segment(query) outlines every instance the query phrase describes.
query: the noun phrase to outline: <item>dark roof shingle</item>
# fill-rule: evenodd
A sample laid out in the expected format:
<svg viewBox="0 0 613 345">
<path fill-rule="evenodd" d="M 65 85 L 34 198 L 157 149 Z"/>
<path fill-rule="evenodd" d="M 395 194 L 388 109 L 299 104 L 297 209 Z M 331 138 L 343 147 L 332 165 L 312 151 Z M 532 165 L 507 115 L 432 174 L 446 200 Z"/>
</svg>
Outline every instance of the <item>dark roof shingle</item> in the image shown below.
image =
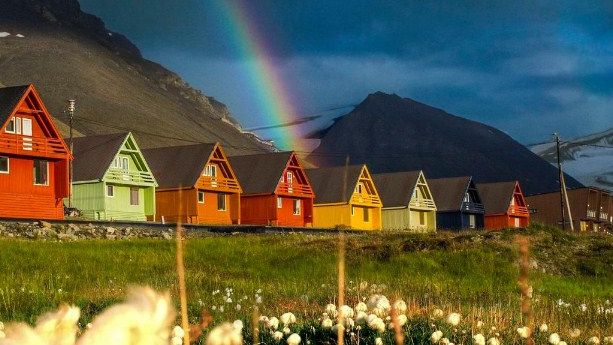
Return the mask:
<svg viewBox="0 0 613 345">
<path fill-rule="evenodd" d="M 375 183 L 384 208 L 389 207 L 408 207 L 411 198 L 421 172 L 420 169 L 416 171 L 375 174 L 372 176 Z"/>
<path fill-rule="evenodd" d="M 4 87 L 0 88 L 0 126 L 3 126 L 8 119 L 11 114 L 26 91 L 30 85 L 20 85 L 22 86 Z"/>
<path fill-rule="evenodd" d="M 79 137 L 73 139 L 74 150 L 73 173 L 74 175 L 73 180 L 77 182 L 80 181 L 88 181 L 101 180 L 104 176 L 121 147 L 126 138 L 130 134 L 125 133 Z"/>
<path fill-rule="evenodd" d="M 486 214 L 503 214 L 507 212 L 510 205 L 511 200 L 513 196 L 516 184 L 516 181 L 507 181 L 509 182 L 485 183 L 481 183 L 477 184 L 477 188 L 483 204 L 484 204 Z"/>
<path fill-rule="evenodd" d="M 471 180 L 471 177 L 466 176 L 462 177 L 457 177 L 434 179 L 430 179 L 428 183 L 439 212 L 452 211 L 459 211 L 461 207 L 463 198 Z"/>
<path fill-rule="evenodd" d="M 352 165 L 347 167 L 343 166 L 325 168 L 305 169 L 315 195 L 315 204 L 344 203 L 349 201 L 351 197 L 364 165 Z M 347 178 L 344 184 L 343 181 L 345 174 L 345 169 L 347 169 Z"/>
<path fill-rule="evenodd" d="M 142 150 L 143 154 L 157 181 L 160 189 L 169 188 L 176 188 L 193 187 L 198 180 L 203 170 L 205 165 L 212 153 L 216 144 L 194 144 L 196 145 L 176 146 L 155 148 Z"/>
<path fill-rule="evenodd" d="M 269 153 L 235 156 L 229 157 L 230 163 L 243 189 L 243 194 L 271 194 L 275 192 L 284 171 L 293 153 L 291 152 L 277 152 L 273 153 Z"/>
</svg>

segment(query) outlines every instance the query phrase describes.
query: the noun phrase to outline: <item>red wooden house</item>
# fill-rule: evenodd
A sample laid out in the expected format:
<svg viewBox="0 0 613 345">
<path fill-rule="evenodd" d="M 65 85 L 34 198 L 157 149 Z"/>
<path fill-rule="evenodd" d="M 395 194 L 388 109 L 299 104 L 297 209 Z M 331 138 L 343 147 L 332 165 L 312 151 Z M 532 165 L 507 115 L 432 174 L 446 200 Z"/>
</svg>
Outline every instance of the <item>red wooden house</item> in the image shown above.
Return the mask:
<svg viewBox="0 0 613 345">
<path fill-rule="evenodd" d="M 270 225 L 276 226 L 299 227 L 312 226 L 313 218 L 313 204 L 314 194 L 304 170 L 294 152 L 280 152 L 230 157 L 230 161 L 243 188 L 243 193 L 241 197 L 241 218 L 243 224 Z"/>
<path fill-rule="evenodd" d="M 64 214 L 63 207 L 63 199 L 69 196 L 70 187 L 69 178 L 69 165 L 71 155 L 54 122 L 33 85 L 0 88 L 0 217 L 13 218 L 62 219 Z"/>
<path fill-rule="evenodd" d="M 508 182 L 486 183 L 477 184 L 477 188 L 485 208 L 485 229 L 494 230 L 508 228 L 524 228 L 528 226 L 530 221 L 530 216 L 528 211 L 526 202 L 518 181 L 510 181 Z"/>
</svg>

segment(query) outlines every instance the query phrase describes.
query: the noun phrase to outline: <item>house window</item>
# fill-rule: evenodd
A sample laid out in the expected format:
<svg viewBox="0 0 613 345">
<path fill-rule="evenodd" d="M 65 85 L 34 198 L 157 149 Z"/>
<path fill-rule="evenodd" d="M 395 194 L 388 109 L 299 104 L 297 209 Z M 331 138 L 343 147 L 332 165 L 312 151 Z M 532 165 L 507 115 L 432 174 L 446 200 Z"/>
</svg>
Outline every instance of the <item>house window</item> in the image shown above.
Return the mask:
<svg viewBox="0 0 613 345">
<path fill-rule="evenodd" d="M 205 203 L 205 192 L 201 190 L 198 190 L 197 199 L 198 197 L 198 203 L 203 204 Z"/>
<path fill-rule="evenodd" d="M 34 160 L 33 162 L 33 166 L 34 184 L 37 185 L 48 185 L 48 161 L 44 160 Z"/>
<path fill-rule="evenodd" d="M 15 118 L 12 118 L 8 123 L 6 127 L 5 128 L 5 132 L 8 133 L 15 133 L 16 126 L 15 123 Z"/>
<path fill-rule="evenodd" d="M 474 214 L 470 214 L 469 217 L 469 228 L 473 229 L 476 228 L 476 216 Z"/>
<path fill-rule="evenodd" d="M 21 120 L 23 120 L 19 117 L 15 117 L 14 119 L 15 123 L 15 128 L 14 133 L 19 134 L 21 134 L 22 130 L 22 124 Z"/>
<path fill-rule="evenodd" d="M 110 197 L 114 197 L 114 186 L 112 185 L 107 185 L 107 196 Z"/>
<path fill-rule="evenodd" d="M 293 215 L 300 215 L 301 213 L 301 200 L 299 199 L 294 199 L 293 202 Z"/>
<path fill-rule="evenodd" d="M 130 205 L 139 205 L 139 188 L 135 187 L 131 187 L 133 188 L 130 188 Z"/>
<path fill-rule="evenodd" d="M 357 186 L 356 184 L 355 192 L 361 194 L 362 192 L 362 184 L 360 183 L 359 182 Z"/>
<path fill-rule="evenodd" d="M 369 208 L 363 208 L 363 220 L 364 222 L 368 222 L 370 221 L 369 212 Z"/>
<path fill-rule="evenodd" d="M 218 203 L 217 207 L 218 211 L 226 211 L 226 194 L 222 193 L 218 193 L 220 194 L 217 194 L 217 199 Z"/>
<path fill-rule="evenodd" d="M 8 174 L 9 172 L 9 158 L 7 157 L 0 157 L 0 173 L 4 174 Z"/>
<path fill-rule="evenodd" d="M 288 171 L 287 174 L 287 182 L 289 185 L 293 184 L 293 173 Z"/>
<path fill-rule="evenodd" d="M 463 201 L 468 203 L 471 202 L 471 198 L 469 193 L 467 192 L 464 197 L 464 200 Z"/>
<path fill-rule="evenodd" d="M 129 160 L 127 157 L 123 157 L 119 156 L 114 159 L 113 166 L 114 168 L 121 169 L 126 171 L 129 170 Z"/>
<path fill-rule="evenodd" d="M 516 217 L 514 219 L 514 226 L 515 228 L 519 228 L 520 226 L 520 218 Z"/>
<path fill-rule="evenodd" d="M 207 164 L 205 167 L 203 175 L 205 176 L 216 177 L 217 175 L 217 166 L 212 164 Z"/>
<path fill-rule="evenodd" d="M 426 213 L 422 211 L 420 211 L 419 214 L 419 224 L 423 226 L 424 225 L 426 224 Z"/>
<path fill-rule="evenodd" d="M 283 201 L 281 197 L 277 197 L 277 208 L 282 208 L 283 206 Z"/>
</svg>

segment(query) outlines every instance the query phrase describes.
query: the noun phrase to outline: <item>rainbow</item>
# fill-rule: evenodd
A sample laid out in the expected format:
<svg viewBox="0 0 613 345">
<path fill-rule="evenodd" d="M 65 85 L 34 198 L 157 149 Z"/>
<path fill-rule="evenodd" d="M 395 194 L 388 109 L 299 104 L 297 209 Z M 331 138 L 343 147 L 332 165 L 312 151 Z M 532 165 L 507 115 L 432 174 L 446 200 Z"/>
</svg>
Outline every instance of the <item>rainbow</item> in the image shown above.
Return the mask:
<svg viewBox="0 0 613 345">
<path fill-rule="evenodd" d="M 267 118 L 267 122 L 276 125 L 295 122 L 299 117 L 296 111 L 295 102 L 289 89 L 285 84 L 272 62 L 271 56 L 272 48 L 256 25 L 256 21 L 251 17 L 245 1 L 219 0 L 219 7 L 227 18 L 233 41 L 242 56 L 247 60 L 248 66 L 247 77 L 254 96 L 258 104 L 258 112 Z M 276 146 L 283 149 L 301 150 L 301 134 L 296 125 L 287 127 L 280 127 L 273 129 Z"/>
</svg>

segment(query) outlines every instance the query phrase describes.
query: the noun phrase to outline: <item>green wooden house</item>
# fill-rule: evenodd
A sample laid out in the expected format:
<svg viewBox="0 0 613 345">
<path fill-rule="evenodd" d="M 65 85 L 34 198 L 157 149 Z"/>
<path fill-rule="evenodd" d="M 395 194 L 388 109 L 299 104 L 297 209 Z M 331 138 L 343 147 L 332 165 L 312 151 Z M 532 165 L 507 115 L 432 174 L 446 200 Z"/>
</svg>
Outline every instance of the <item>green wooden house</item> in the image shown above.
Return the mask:
<svg viewBox="0 0 613 345">
<path fill-rule="evenodd" d="M 73 184 L 72 198 L 64 203 L 80 210 L 84 218 L 96 220 L 117 220 L 146 221 L 148 216 L 153 218 L 155 211 L 155 190 L 157 183 L 134 138 L 131 133 L 119 133 L 115 134 L 80 137 L 74 139 Z"/>
</svg>

